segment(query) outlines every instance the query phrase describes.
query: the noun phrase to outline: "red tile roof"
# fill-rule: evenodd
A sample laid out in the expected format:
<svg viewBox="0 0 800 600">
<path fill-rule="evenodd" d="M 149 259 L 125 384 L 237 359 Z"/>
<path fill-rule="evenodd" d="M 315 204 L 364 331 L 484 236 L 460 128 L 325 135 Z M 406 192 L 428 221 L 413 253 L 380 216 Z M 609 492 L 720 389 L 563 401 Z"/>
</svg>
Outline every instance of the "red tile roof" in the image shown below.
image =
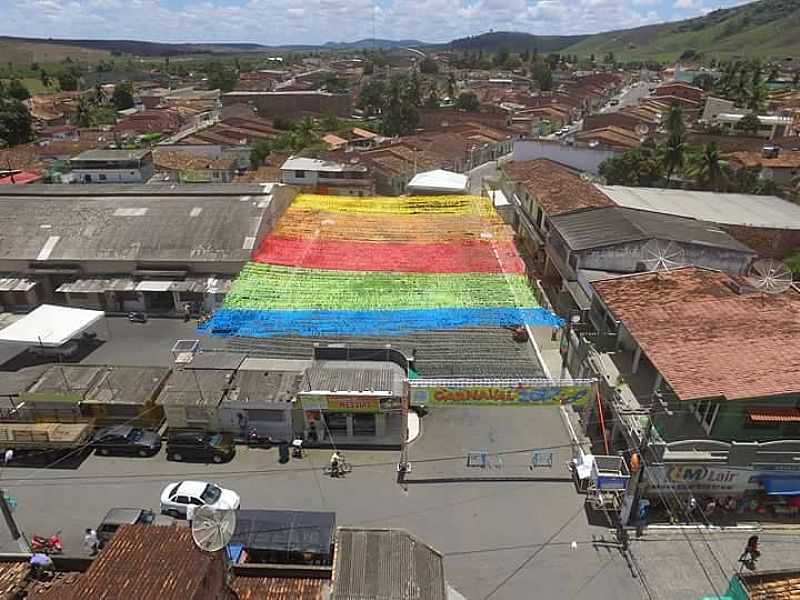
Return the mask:
<svg viewBox="0 0 800 600">
<path fill-rule="evenodd" d="M 770 408 L 756 408 L 748 409 L 747 414 L 751 421 L 758 422 L 800 422 L 800 409 L 789 407 L 772 407 Z"/>
<path fill-rule="evenodd" d="M 613 206 L 611 200 L 591 184 L 582 180 L 576 173 L 556 163 L 546 159 L 537 159 L 528 161 L 513 161 L 504 164 L 503 170 L 511 180 L 523 184 L 531 195 L 536 198 L 537 202 L 550 217 L 584 209 Z"/>
<path fill-rule="evenodd" d="M 586 141 L 596 141 L 607 146 L 616 147 L 627 149 L 637 148 L 642 144 L 635 132 L 622 128 L 614 126 L 600 128 L 591 130 L 583 131 L 575 135 L 575 140 Z"/>
<path fill-rule="evenodd" d="M 42 179 L 41 175 L 35 172 L 28 172 L 24 171 L 22 172 L 17 172 L 12 175 L 0 176 L 0 185 L 25 184 L 33 183 Z"/>
<path fill-rule="evenodd" d="M 793 289 L 782 294 L 765 296 L 757 293 L 737 293 L 731 286 L 733 279 L 728 274 L 694 267 L 689 267 L 665 273 L 646 273 L 593 283 L 597 293 L 615 317 L 621 321 L 680 399 L 686 401 L 714 398 L 737 400 L 800 393 L 800 381 L 797 377 L 800 366 L 800 294 Z"/>
<path fill-rule="evenodd" d="M 239 600 L 322 600 L 324 591 L 329 585 L 328 580 L 309 578 L 250 577 L 246 576 L 237 576 L 232 585 L 233 589 Z"/>
<path fill-rule="evenodd" d="M 738 151 L 740 152 L 734 152 L 728 157 L 729 161 L 741 164 L 746 167 L 750 167 L 759 166 L 768 168 L 789 169 L 796 169 L 800 168 L 800 151 L 782 151 L 777 158 L 764 158 L 760 152 Z"/>
<path fill-rule="evenodd" d="M 85 573 L 73 584 L 54 587 L 49 594 L 42 594 L 42 598 L 48 600 L 112 600 L 157 598 L 161 600 L 183 600 L 196 597 L 199 590 L 204 586 L 212 585 L 205 581 L 215 562 L 224 560 L 221 552 L 211 553 L 202 551 L 194 545 L 190 528 L 156 526 L 152 525 L 123 525 Z"/>
</svg>

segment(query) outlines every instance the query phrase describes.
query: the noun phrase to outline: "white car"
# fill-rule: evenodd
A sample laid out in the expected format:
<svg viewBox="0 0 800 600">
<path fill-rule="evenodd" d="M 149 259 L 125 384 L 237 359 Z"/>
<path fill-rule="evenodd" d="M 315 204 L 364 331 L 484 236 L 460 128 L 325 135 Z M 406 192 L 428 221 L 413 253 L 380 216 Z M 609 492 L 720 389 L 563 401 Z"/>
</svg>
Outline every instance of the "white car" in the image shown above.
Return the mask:
<svg viewBox="0 0 800 600">
<path fill-rule="evenodd" d="M 240 509 L 240 496 L 234 491 L 219 487 L 211 483 L 199 481 L 182 481 L 168 484 L 162 492 L 160 500 L 160 509 L 162 513 L 178 517 L 190 518 L 196 508 L 206 505 L 217 509 Z"/>
</svg>

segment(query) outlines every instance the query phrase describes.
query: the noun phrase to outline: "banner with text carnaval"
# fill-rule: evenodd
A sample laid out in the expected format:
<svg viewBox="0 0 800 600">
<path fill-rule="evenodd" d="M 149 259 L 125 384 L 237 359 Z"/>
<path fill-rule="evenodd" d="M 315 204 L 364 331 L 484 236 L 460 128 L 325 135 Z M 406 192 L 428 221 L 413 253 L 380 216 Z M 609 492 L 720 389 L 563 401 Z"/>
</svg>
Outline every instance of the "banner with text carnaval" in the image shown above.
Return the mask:
<svg viewBox="0 0 800 600">
<path fill-rule="evenodd" d="M 416 387 L 411 390 L 411 405 L 425 404 L 432 406 L 487 405 L 496 406 L 503 405 L 526 406 L 559 405 L 570 404 L 578 406 L 583 405 L 593 397 L 593 389 L 591 384 L 561 385 L 544 383 L 540 384 L 524 384 L 513 387 L 476 386 L 472 387 Z"/>
</svg>

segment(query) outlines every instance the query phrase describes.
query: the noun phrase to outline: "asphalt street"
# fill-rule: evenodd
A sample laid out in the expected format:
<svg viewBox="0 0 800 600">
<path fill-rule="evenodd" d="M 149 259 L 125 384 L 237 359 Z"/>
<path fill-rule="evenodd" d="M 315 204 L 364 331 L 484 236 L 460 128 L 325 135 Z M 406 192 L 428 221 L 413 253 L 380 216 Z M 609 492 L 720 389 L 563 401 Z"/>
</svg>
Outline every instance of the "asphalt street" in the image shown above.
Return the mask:
<svg viewBox="0 0 800 600">
<path fill-rule="evenodd" d="M 649 94 L 649 84 L 646 82 L 637 82 L 625 90 L 618 98 L 619 101 L 617 105 L 608 104 L 603 107 L 600 112 L 615 112 L 627 106 L 634 106 L 638 105 L 640 100 L 647 97 Z"/>
<path fill-rule="evenodd" d="M 225 466 L 166 462 L 163 451 L 154 458 L 124 458 L 88 456 L 77 469 L 8 467 L 2 470 L 2 483 L 16 501 L 15 517 L 27 535 L 60 532 L 68 554 L 80 553 L 84 528 L 96 526 L 111 507 L 146 507 L 157 509 L 160 492 L 168 483 L 183 479 L 209 480 L 239 492 L 243 508 L 334 510 L 339 525 L 406 528 L 444 554 L 447 580 L 468 599 L 565 598 L 603 600 L 645 597 L 641 586 L 618 550 L 599 549 L 592 541 L 612 539 L 606 527 L 588 525 L 582 498 L 565 479 L 567 474 L 562 462 L 556 463 L 554 481 L 501 481 L 429 483 L 410 483 L 405 489 L 396 482 L 397 452 L 345 452 L 354 469 L 346 479 L 333 480 L 322 475 L 322 468 L 330 456 L 324 451 L 311 451 L 307 457 L 280 466 L 276 450 L 239 449 L 234 460 Z M 437 438 L 426 450 L 421 441 L 437 432 L 423 421 L 416 460 L 462 465 L 472 441 L 456 434 L 449 445 Z M 509 418 L 525 410 L 553 433 L 537 442 L 537 427 L 531 430 L 530 444 L 547 444 L 557 436 L 556 420 L 532 409 L 509 409 Z M 6 551 L 15 549 L 4 532 Z M 450 451 L 444 458 L 428 453 Z M 476 431 L 474 423 L 465 433 Z"/>
</svg>

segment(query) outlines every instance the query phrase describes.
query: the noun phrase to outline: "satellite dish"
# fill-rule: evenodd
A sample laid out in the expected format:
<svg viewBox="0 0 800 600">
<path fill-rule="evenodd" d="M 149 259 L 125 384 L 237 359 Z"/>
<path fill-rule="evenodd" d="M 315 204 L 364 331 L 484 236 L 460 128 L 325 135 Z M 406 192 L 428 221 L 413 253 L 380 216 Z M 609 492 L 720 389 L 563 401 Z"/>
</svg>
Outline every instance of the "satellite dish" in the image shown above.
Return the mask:
<svg viewBox="0 0 800 600">
<path fill-rule="evenodd" d="M 646 136 L 649 132 L 649 128 L 646 124 L 642 123 L 640 123 L 635 126 L 635 132 L 640 136 Z"/>
<path fill-rule="evenodd" d="M 580 179 L 585 182 L 591 182 L 593 178 L 591 174 L 587 172 L 581 172 L 580 175 Z"/>
<path fill-rule="evenodd" d="M 653 272 L 666 271 L 685 266 L 685 253 L 683 248 L 675 242 L 654 239 L 647 242 L 642 249 L 642 263 L 647 271 Z"/>
<path fill-rule="evenodd" d="M 191 526 L 193 540 L 200 549 L 209 552 L 215 552 L 223 548 L 227 545 L 234 533 L 236 524 L 236 512 L 232 509 L 218 509 L 206 505 L 198 507 L 194 512 Z"/>
<path fill-rule="evenodd" d="M 791 287 L 793 280 L 792 272 L 784 262 L 773 259 L 759 259 L 752 263 L 748 269 L 745 278 L 749 285 L 761 292 L 772 294 L 779 294 L 785 292 Z"/>
</svg>

